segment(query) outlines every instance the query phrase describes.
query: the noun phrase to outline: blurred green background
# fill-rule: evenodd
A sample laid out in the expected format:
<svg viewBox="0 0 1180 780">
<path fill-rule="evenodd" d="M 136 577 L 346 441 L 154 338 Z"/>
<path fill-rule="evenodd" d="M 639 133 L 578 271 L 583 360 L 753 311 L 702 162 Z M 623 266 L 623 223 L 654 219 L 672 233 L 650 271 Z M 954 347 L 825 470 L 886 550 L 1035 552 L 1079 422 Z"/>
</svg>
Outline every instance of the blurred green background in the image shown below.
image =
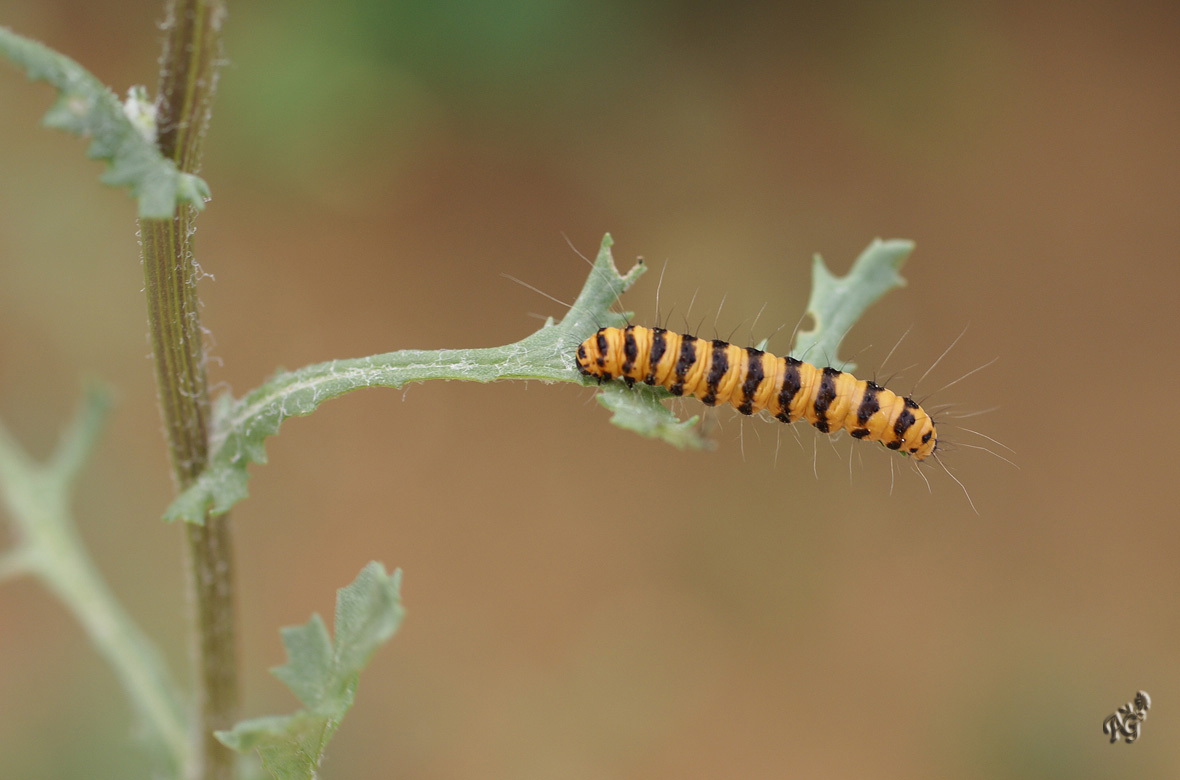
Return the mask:
<svg viewBox="0 0 1180 780">
<path fill-rule="evenodd" d="M 719 450 L 685 454 L 612 428 L 590 392 L 566 385 L 441 383 L 350 395 L 284 427 L 235 512 L 246 716 L 288 711 L 295 701 L 265 669 L 284 660 L 276 629 L 331 610 L 333 593 L 372 558 L 403 568 L 408 620 L 363 675 L 356 705 L 330 749 L 323 775 L 340 778 L 1147 778 L 1180 774 L 1177 452 L 1168 392 L 1179 383 L 1180 5 L 1144 3 L 928 3 L 318 2 L 230 3 L 224 72 L 202 170 L 215 195 L 197 230 L 214 384 L 241 394 L 281 367 L 399 349 L 498 345 L 520 338 L 561 307 L 499 276 L 505 272 L 570 301 L 588 270 L 564 239 L 588 255 L 610 230 L 621 266 L 640 255 L 665 272 L 659 304 L 724 335 L 765 337 L 782 353 L 806 303 L 811 252 L 821 251 L 839 274 L 874 236 L 914 238 L 906 288 L 892 293 L 849 334 L 846 350 L 871 377 L 901 334 L 913 330 L 881 373 L 905 392 L 968 323 L 968 334 L 920 387 L 928 392 L 998 356 L 1000 362 L 937 396 L 965 411 L 999 408 L 966 424 L 1015 448 L 1020 471 L 970 448 L 947 453 L 981 515 L 940 469 L 900 470 L 891 492 L 888 452 L 821 439 L 722 411 L 706 415 Z M 89 374 L 115 384 L 121 402 L 76 498 L 78 519 L 102 570 L 181 675 L 187 663 L 180 535 L 156 520 L 172 494 L 149 359 L 132 200 L 102 186 L 80 140 L 36 126 L 51 94 L 4 64 L 0 82 L 0 418 L 37 454 L 48 452 Z M 0 777 L 144 777 L 127 708 L 112 677 L 56 602 L 35 583 L 17 580 L 0 587 Z M 72 56 L 117 89 L 156 81 L 160 8 L 148 2 L 5 2 L 0 21 Z M 1100 722 L 1142 687 L 1156 703 L 1139 744 L 1110 746 Z M 626 297 L 639 324 L 655 321 L 656 272 Z M 988 444 L 947 426 L 944 438 Z"/>
</svg>

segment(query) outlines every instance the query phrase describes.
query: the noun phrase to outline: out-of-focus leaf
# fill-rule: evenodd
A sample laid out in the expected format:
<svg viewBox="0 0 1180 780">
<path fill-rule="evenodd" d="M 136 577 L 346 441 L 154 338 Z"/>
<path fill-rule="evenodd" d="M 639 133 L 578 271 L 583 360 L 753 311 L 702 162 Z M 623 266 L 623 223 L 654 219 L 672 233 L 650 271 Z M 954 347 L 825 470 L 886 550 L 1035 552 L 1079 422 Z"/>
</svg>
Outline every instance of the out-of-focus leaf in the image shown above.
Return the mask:
<svg viewBox="0 0 1180 780">
<path fill-rule="evenodd" d="M 400 571 L 388 576 L 380 563 L 369 563 L 352 583 L 337 592 L 333 640 L 317 613 L 305 625 L 282 628 L 281 636 L 289 661 L 271 671 L 292 690 L 305 708 L 290 715 L 265 717 L 242 721 L 231 730 L 216 733 L 220 742 L 244 754 L 255 750 L 267 771 L 278 780 L 309 780 L 314 777 L 327 744 L 353 702 L 359 673 L 378 646 L 395 634 L 404 613 L 399 594 Z"/>
<path fill-rule="evenodd" d="M 127 188 L 137 201 L 139 217 L 147 219 L 170 219 L 179 203 L 188 203 L 200 210 L 210 195 L 207 185 L 198 176 L 180 172 L 174 162 L 161 155 L 143 115 L 142 92 L 134 92 L 128 103 L 135 111 L 136 121 L 132 121 L 117 97 L 96 78 L 75 61 L 37 42 L 0 27 L 0 53 L 25 70 L 30 80 L 44 80 L 57 89 L 59 95 L 43 118 L 44 125 L 92 138 L 85 154 L 108 164 L 99 179 L 107 185 Z"/>
</svg>

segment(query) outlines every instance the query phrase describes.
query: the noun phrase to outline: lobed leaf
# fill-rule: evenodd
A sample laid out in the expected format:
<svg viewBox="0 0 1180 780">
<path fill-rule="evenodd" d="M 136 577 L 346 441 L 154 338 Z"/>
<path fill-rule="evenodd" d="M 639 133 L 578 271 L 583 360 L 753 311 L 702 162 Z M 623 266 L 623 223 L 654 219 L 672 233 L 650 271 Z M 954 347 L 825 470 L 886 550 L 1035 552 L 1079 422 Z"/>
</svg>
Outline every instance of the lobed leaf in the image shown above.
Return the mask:
<svg viewBox="0 0 1180 780">
<path fill-rule="evenodd" d="M 703 439 L 696 426 L 699 419 L 696 415 L 682 422 L 659 400 L 672 396 L 662 389 L 638 383 L 631 388 L 617 382 L 611 382 L 603 385 L 597 397 L 599 403 L 612 412 L 611 423 L 619 427 L 649 438 L 659 438 L 680 449 L 693 448 L 712 448 L 712 440 Z"/>
<path fill-rule="evenodd" d="M 507 379 L 532 379 L 593 385 L 576 370 L 573 357 L 578 345 L 603 325 L 622 324 L 623 316 L 610 310 L 613 303 L 646 269 L 639 263 L 624 275 L 617 271 L 610 250 L 613 241 L 607 234 L 587 280 L 569 313 L 560 323 L 547 322 L 542 328 L 519 342 L 491 349 L 405 350 L 362 358 L 331 361 L 280 373 L 239 400 L 222 395 L 215 404 L 212 452 L 206 470 L 168 508 L 163 519 L 202 523 L 207 513 L 221 514 L 247 495 L 248 463 L 266 463 L 265 438 L 277 433 L 284 419 L 310 414 L 323 402 L 364 387 L 400 388 L 409 383 L 437 379 L 488 382 Z M 635 402 L 631 420 L 645 414 L 655 421 L 648 428 L 683 447 L 693 440 L 693 433 L 667 425 L 668 413 L 654 396 L 645 396 Z"/>
<path fill-rule="evenodd" d="M 334 642 L 317 613 L 305 625 L 282 628 L 281 635 L 289 661 L 271 671 L 288 686 L 305 707 L 291 715 L 263 717 L 239 722 L 232 730 L 215 733 L 222 743 L 241 753 L 256 752 L 268 772 L 278 780 L 308 780 L 314 777 L 329 740 L 353 702 L 358 676 L 375 650 L 395 633 L 405 613 L 400 600 L 400 571 L 387 575 L 382 564 L 371 561 L 351 584 L 338 590 L 335 613 L 335 637 Z"/>
<path fill-rule="evenodd" d="M 851 361 L 841 362 L 837 355 L 843 338 L 868 307 L 891 289 L 905 285 L 905 280 L 897 272 L 914 248 L 913 241 L 895 239 L 889 240 L 874 239 L 853 264 L 846 277 L 836 277 L 827 268 L 819 254 L 814 255 L 812 289 L 807 309 L 814 321 L 814 328 L 799 331 L 790 355 L 803 360 L 806 353 L 817 353 L 825 365 L 843 365 L 843 370 L 854 371 L 856 366 Z M 816 357 L 811 357 L 809 362 L 816 363 Z"/>
<path fill-rule="evenodd" d="M 37 42 L 0 27 L 0 53 L 25 70 L 30 80 L 44 80 L 57 89 L 59 95 L 42 120 L 46 126 L 92 138 L 86 152 L 88 157 L 103 160 L 108 166 L 99 179 L 106 185 L 127 188 L 137 201 L 139 217 L 146 219 L 168 219 L 180 203 L 187 203 L 201 210 L 210 193 L 206 183 L 198 177 L 179 171 L 173 161 L 164 157 L 154 143 L 154 133 L 147 131 L 140 112 L 136 122 L 129 118 L 118 98 L 96 78 L 75 61 Z M 142 100 L 135 100 L 137 93 L 133 92 L 136 107 L 141 108 Z"/>
</svg>

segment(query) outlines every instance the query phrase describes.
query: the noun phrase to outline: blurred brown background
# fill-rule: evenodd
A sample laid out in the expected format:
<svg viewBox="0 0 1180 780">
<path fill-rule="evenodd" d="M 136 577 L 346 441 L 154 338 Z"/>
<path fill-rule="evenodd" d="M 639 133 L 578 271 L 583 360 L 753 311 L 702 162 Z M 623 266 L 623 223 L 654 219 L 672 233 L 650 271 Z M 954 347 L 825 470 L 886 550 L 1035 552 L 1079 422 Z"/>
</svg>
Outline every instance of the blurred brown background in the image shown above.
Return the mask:
<svg viewBox="0 0 1180 780">
<path fill-rule="evenodd" d="M 1014 447 L 1020 471 L 974 449 L 947 454 L 981 514 L 940 469 L 899 470 L 891 496 L 888 453 L 875 446 L 836 446 L 762 422 L 709 414 L 716 452 L 685 454 L 612 428 L 590 392 L 569 385 L 440 383 L 350 395 L 283 427 L 236 515 L 246 715 L 290 711 L 295 700 L 265 669 L 284 660 L 276 629 L 331 610 L 333 593 L 372 558 L 403 568 L 408 620 L 363 675 L 356 705 L 330 749 L 323 775 L 338 778 L 1163 778 L 1180 774 L 1180 626 L 1173 389 L 1180 380 L 1177 323 L 1180 171 L 1180 12 L 1174 4 L 1071 3 L 747 4 L 588 2 L 357 2 L 230 3 L 226 67 L 202 170 L 215 196 L 197 225 L 205 321 L 214 342 L 210 381 L 241 394 L 281 367 L 405 348 L 500 345 L 521 338 L 561 307 L 499 276 L 513 275 L 569 301 L 588 271 L 562 236 L 588 255 L 610 230 L 621 266 L 642 254 L 655 268 L 625 300 L 640 324 L 654 321 L 657 270 L 667 261 L 660 308 L 684 312 L 695 293 L 694 319 L 745 342 L 753 315 L 766 303 L 755 334 L 783 353 L 808 296 L 810 254 L 819 250 L 839 274 L 874 236 L 914 238 L 906 288 L 892 293 L 850 333 L 845 351 L 871 376 L 901 333 L 913 329 L 883 372 L 905 391 L 966 325 L 968 333 L 921 387 L 930 391 L 999 355 L 1000 362 L 937 397 L 966 411 L 999 408 L 966 424 Z M 121 402 L 76 498 L 77 516 L 102 570 L 181 675 L 187 662 L 179 532 L 156 521 L 171 494 L 148 351 L 132 200 L 99 185 L 81 140 L 36 127 L 51 95 L 4 64 L 0 83 L 0 417 L 36 453 L 47 453 L 89 374 L 115 384 Z M 34 582 L 0 587 L 0 777 L 143 777 L 118 686 L 58 604 Z M 138 2 L 8 2 L 0 21 L 73 56 L 118 90 L 155 80 L 159 9 Z M 1137 745 L 1108 745 L 1100 722 L 1142 687 L 1156 704 Z M 945 438 L 988 444 L 947 426 Z"/>
</svg>

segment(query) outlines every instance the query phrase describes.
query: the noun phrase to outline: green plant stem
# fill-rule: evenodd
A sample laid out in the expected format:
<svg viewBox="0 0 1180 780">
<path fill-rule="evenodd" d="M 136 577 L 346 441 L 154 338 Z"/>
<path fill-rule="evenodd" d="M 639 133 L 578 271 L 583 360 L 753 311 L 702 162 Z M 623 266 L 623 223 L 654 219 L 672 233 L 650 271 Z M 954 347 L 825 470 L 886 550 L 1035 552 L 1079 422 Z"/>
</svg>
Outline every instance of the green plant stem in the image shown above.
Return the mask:
<svg viewBox="0 0 1180 780">
<path fill-rule="evenodd" d="M 171 219 L 140 221 L 148 312 L 159 399 L 177 491 L 190 485 L 206 467 L 209 449 L 210 411 L 196 284 L 200 274 L 192 252 L 194 208 L 180 205 Z M 230 728 L 237 719 L 238 681 L 234 602 L 232 547 L 229 516 L 220 516 L 201 526 L 185 526 L 189 587 L 192 592 L 197 736 L 200 742 L 191 775 L 209 780 L 228 780 L 233 777 L 234 755 L 213 737 L 215 731 Z M 167 5 L 165 27 L 168 34 L 161 70 L 158 142 L 162 153 L 186 173 L 197 172 L 220 60 L 220 32 L 225 10 L 221 1 L 175 0 Z"/>
</svg>

